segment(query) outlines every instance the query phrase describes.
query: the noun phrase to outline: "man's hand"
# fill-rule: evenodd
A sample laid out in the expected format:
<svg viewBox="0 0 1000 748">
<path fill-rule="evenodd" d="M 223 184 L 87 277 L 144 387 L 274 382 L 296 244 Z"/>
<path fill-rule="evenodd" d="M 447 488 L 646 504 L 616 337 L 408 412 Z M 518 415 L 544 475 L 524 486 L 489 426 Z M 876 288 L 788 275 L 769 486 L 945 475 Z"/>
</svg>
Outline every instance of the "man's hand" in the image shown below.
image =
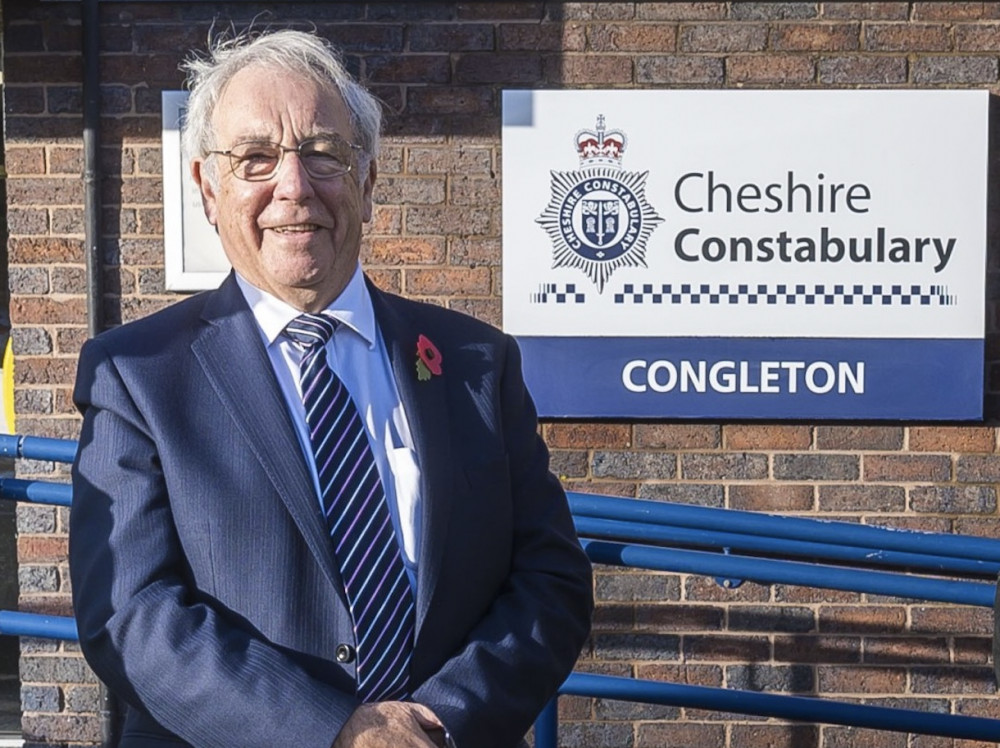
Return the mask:
<svg viewBox="0 0 1000 748">
<path fill-rule="evenodd" d="M 376 702 L 361 705 L 353 713 L 337 737 L 332 748 L 433 748 L 444 745 L 444 734 L 443 725 L 428 707 L 418 704 L 406 702 Z"/>
</svg>

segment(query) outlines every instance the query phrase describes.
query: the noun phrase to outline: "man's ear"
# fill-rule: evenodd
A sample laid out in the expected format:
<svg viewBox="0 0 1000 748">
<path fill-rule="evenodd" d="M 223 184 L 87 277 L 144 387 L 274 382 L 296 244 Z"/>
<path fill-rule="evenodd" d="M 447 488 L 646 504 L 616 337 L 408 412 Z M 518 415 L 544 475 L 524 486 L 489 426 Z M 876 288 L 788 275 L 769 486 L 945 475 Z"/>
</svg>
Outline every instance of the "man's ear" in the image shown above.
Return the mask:
<svg viewBox="0 0 1000 748">
<path fill-rule="evenodd" d="M 195 158 L 191 161 L 190 168 L 192 176 L 201 193 L 204 212 L 210 224 L 217 227 L 217 201 L 215 188 L 210 177 L 206 172 L 207 170 L 204 159 Z"/>
<path fill-rule="evenodd" d="M 367 174 L 361 186 L 362 190 L 362 214 L 363 222 L 367 222 L 371 221 L 373 214 L 373 190 L 377 175 L 377 166 L 376 159 L 372 158 L 369 165 Z"/>
</svg>

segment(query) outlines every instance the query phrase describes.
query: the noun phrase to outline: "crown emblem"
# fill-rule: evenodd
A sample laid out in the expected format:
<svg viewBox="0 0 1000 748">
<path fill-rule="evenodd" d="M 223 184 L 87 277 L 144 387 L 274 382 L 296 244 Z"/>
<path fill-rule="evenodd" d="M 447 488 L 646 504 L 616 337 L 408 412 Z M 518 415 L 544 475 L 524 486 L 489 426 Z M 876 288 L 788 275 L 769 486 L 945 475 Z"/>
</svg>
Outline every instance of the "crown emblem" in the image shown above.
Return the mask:
<svg viewBox="0 0 1000 748">
<path fill-rule="evenodd" d="M 576 144 L 581 166 L 598 165 L 609 165 L 621 168 L 622 159 L 627 143 L 627 139 L 624 133 L 618 129 L 609 131 L 605 130 L 605 118 L 603 114 L 597 116 L 596 132 L 591 130 L 581 130 L 576 137 Z"/>
</svg>

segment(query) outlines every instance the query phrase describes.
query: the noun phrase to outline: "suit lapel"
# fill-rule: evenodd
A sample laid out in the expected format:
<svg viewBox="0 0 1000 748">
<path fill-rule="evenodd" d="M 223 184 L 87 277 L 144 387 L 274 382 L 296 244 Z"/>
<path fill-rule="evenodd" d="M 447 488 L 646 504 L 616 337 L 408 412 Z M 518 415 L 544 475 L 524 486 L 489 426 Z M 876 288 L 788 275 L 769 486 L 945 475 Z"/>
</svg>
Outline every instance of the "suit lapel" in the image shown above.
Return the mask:
<svg viewBox="0 0 1000 748">
<path fill-rule="evenodd" d="M 203 317 L 209 323 L 191 346 L 211 385 L 303 535 L 308 546 L 338 592 L 342 592 L 342 584 L 333 559 L 326 527 L 321 519 L 312 479 L 298 444 L 297 436 L 255 321 L 234 278 L 231 274 L 206 305 Z"/>
<path fill-rule="evenodd" d="M 433 331 L 417 329 L 418 321 L 399 310 L 392 296 L 383 293 L 369 283 L 376 318 L 387 350 L 398 391 L 406 413 L 421 473 L 421 527 L 418 566 L 418 586 L 416 623 L 418 637 L 436 588 L 442 561 L 454 493 L 448 406 L 446 394 L 447 361 L 443 361 L 443 374 L 424 381 L 418 380 L 416 368 L 417 352 L 416 346 L 419 335 L 424 334 L 433 340 Z"/>
</svg>

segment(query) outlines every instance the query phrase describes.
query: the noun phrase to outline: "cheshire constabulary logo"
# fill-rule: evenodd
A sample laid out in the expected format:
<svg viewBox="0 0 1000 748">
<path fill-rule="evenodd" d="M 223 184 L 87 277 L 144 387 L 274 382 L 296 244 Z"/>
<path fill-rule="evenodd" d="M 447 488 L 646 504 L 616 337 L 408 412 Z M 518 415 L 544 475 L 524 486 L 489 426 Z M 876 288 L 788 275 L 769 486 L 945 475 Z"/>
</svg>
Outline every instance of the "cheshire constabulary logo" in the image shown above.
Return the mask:
<svg viewBox="0 0 1000 748">
<path fill-rule="evenodd" d="M 621 162 L 628 142 L 622 130 L 605 130 L 605 116 L 598 115 L 596 131 L 583 130 L 576 134 L 575 143 L 580 165 L 580 170 L 566 172 L 552 171 L 552 199 L 537 221 L 550 236 L 554 249 L 553 268 L 570 267 L 581 269 L 597 287 L 599 294 L 614 271 L 624 267 L 645 267 L 646 242 L 654 229 L 663 220 L 648 203 L 645 196 L 645 183 L 649 172 L 625 172 Z"/>
</svg>

